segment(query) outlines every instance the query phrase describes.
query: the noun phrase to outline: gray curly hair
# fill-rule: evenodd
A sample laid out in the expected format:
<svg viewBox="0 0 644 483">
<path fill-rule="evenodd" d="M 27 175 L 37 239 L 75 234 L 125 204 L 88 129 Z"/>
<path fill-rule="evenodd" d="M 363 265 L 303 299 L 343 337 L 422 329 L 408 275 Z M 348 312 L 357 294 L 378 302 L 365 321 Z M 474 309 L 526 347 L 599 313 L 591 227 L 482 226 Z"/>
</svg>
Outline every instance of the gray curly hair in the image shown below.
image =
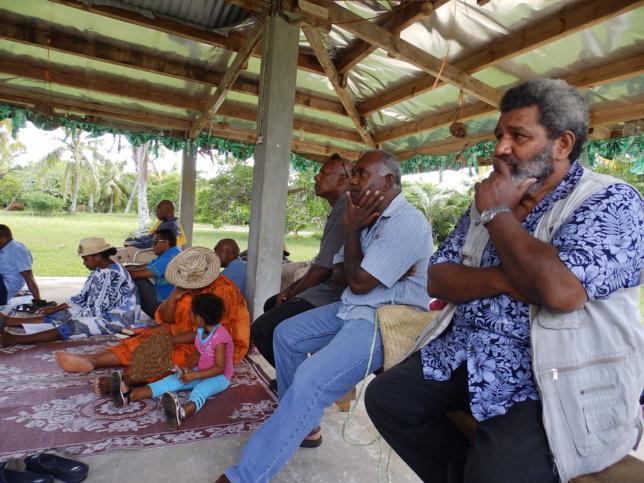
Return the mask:
<svg viewBox="0 0 644 483">
<path fill-rule="evenodd" d="M 530 80 L 508 90 L 504 95 L 500 104 L 500 112 L 504 113 L 518 109 L 534 106 L 539 108 L 539 121 L 547 130 L 549 139 L 556 139 L 566 131 L 571 131 L 575 137 L 575 142 L 569 157 L 571 162 L 577 159 L 580 155 L 588 133 L 588 107 L 579 90 L 560 79 L 535 79 Z"/>
</svg>

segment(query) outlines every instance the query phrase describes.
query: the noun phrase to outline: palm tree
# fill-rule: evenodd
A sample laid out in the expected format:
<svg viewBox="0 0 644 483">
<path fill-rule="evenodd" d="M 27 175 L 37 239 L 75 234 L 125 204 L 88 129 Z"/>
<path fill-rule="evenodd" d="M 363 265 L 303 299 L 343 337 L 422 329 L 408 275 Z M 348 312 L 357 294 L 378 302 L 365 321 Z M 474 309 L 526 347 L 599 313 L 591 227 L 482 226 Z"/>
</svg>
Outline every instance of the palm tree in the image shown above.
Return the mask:
<svg viewBox="0 0 644 483">
<path fill-rule="evenodd" d="M 22 143 L 13 139 L 11 135 L 12 131 L 12 119 L 5 119 L 0 122 L 0 178 L 5 174 L 8 169 L 12 167 L 14 158 L 18 155 L 26 152 L 26 146 Z"/>
<path fill-rule="evenodd" d="M 126 165 L 126 161 L 114 162 L 110 160 L 106 160 L 100 171 L 101 185 L 108 198 L 109 204 L 109 208 L 108 213 L 112 213 L 115 205 L 120 205 L 124 194 L 120 182 L 120 178 L 124 171 Z"/>
<path fill-rule="evenodd" d="M 147 197 L 147 188 L 149 180 L 149 141 L 140 146 L 132 146 L 133 156 L 135 163 L 137 176 L 137 180 L 135 188 L 138 189 L 138 226 L 139 230 L 144 230 L 148 228 L 150 221 Z"/>
<path fill-rule="evenodd" d="M 66 137 L 63 141 L 63 146 L 56 148 L 36 163 L 36 167 L 39 178 L 58 165 L 65 163 L 66 167 L 61 186 L 64 200 L 70 197 L 71 203 L 68 211 L 70 214 L 76 212 L 80 184 L 88 188 L 90 200 L 100 195 L 101 187 L 97 169 L 97 164 L 105 162 L 105 158 L 99 151 L 103 141 L 96 139 L 92 139 L 79 128 L 66 128 Z"/>
</svg>

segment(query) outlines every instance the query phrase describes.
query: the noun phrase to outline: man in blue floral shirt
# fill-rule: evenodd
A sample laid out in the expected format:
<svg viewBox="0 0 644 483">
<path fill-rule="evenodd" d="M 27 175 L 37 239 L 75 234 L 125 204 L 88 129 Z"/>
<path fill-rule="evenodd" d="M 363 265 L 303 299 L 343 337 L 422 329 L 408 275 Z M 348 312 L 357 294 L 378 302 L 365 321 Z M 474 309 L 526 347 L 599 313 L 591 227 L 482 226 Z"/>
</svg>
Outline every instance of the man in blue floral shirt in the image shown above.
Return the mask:
<svg viewBox="0 0 644 483">
<path fill-rule="evenodd" d="M 494 152 L 494 173 L 477 185 L 473 208 L 469 209 L 431 259 L 428 275 L 428 294 L 451 303 L 442 315 L 453 314 L 449 328 L 371 383 L 366 394 L 367 412 L 385 439 L 424 481 L 548 482 L 565 481 L 577 475 L 602 469 L 623 457 L 637 439 L 637 428 L 641 428 L 641 413 L 632 410 L 644 382 L 643 359 L 644 340 L 637 301 L 643 266 L 644 218 L 641 197 L 634 188 L 615 179 L 586 172 L 577 160 L 585 141 L 588 126 L 586 105 L 578 91 L 562 81 L 542 79 L 527 82 L 508 91 L 501 102 L 501 115 L 495 130 L 498 143 Z M 628 399 L 629 410 L 623 410 L 625 420 L 620 436 L 608 435 L 604 422 L 594 435 L 592 418 L 586 414 L 589 434 L 579 437 L 562 413 L 573 407 L 572 413 L 591 413 L 581 381 L 569 382 L 569 375 L 596 363 L 597 355 L 622 354 L 602 349 L 603 337 L 587 337 L 580 331 L 583 326 L 604 328 L 607 340 L 621 332 L 629 343 L 627 364 L 616 372 L 631 370 L 635 373 L 615 402 Z M 444 415 L 446 411 L 469 410 L 479 423 L 471 444 Z M 551 360 L 570 351 L 573 357 L 589 348 L 594 356 L 565 368 L 553 364 L 546 378 L 536 368 L 537 356 Z M 535 344 L 535 331 L 547 326 L 546 316 L 551 318 L 550 337 L 580 339 L 560 349 Z M 586 389 L 603 406 L 597 412 L 599 420 L 611 420 L 606 410 L 612 403 L 600 390 L 617 387 L 609 380 Z M 627 292 L 628 303 L 612 309 L 621 313 L 613 319 L 596 317 L 596 303 L 606 310 Z M 575 386 L 570 396 L 564 395 L 554 411 L 546 403 L 553 391 Z M 571 426 L 570 435 L 557 433 L 551 428 Z M 601 441 L 589 450 L 580 448 L 584 441 Z"/>
</svg>

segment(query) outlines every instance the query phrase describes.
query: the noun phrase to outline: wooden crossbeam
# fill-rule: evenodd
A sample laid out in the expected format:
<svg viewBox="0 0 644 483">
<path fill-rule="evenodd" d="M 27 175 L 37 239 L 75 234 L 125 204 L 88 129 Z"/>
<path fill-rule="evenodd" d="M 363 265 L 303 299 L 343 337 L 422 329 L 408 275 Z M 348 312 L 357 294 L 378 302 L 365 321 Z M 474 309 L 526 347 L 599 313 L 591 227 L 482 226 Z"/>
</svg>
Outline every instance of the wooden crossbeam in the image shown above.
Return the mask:
<svg viewBox="0 0 644 483">
<path fill-rule="evenodd" d="M 218 86 L 222 81 L 223 73 L 209 71 L 208 66 L 173 59 L 167 55 L 152 51 L 145 51 L 134 45 L 100 37 L 96 35 L 90 40 L 58 25 L 37 23 L 30 17 L 8 13 L 3 18 L 0 38 L 28 45 L 129 68 L 166 76 L 209 86 Z M 347 116 L 340 102 L 319 97 L 303 92 L 295 92 L 295 105 L 343 116 Z M 253 96 L 259 96 L 259 83 L 255 80 L 242 78 L 242 73 L 231 86 L 231 90 Z"/>
<path fill-rule="evenodd" d="M 199 99 L 186 98 L 182 95 L 166 90 L 158 90 L 154 88 L 130 85 L 124 86 L 111 77 L 105 76 L 96 76 L 91 79 L 70 71 L 63 71 L 61 66 L 50 67 L 48 83 L 81 89 L 90 92 L 97 92 L 132 99 L 139 102 L 156 104 L 184 110 L 202 112 L 207 104 Z M 46 81 L 42 67 L 20 62 L 12 57 L 6 56 L 0 56 L 0 73 L 41 81 Z M 359 143 L 362 139 L 354 132 L 311 123 L 297 118 L 294 121 L 294 129 L 301 129 L 308 133 Z M 256 119 L 256 111 L 233 106 L 226 102 L 220 107 L 219 115 L 254 123 Z M 35 98 L 41 98 L 40 94 Z"/>
<path fill-rule="evenodd" d="M 114 7 L 98 5 L 89 6 L 76 0 L 48 0 L 50 2 L 85 11 L 92 14 L 103 16 L 131 24 L 174 35 L 221 48 L 235 52 L 239 51 L 246 38 L 233 32 L 226 36 L 207 31 L 172 20 L 160 17 L 151 19 L 137 13 Z M 323 75 L 323 70 L 314 57 L 301 54 L 298 57 L 298 69 Z M 251 3 L 257 3 L 258 10 L 264 13 L 268 13 L 270 9 L 256 0 Z M 261 58 L 261 49 L 257 48 L 252 53 L 253 57 Z M 248 2 L 231 1 L 243 7 L 247 7 Z"/>
<path fill-rule="evenodd" d="M 644 0 L 591 0 L 582 5 L 574 4 L 540 22 L 536 25 L 531 25 L 507 38 L 486 47 L 475 54 L 454 63 L 454 67 L 468 73 L 470 75 L 520 55 L 526 52 L 561 39 L 644 5 Z M 435 83 L 435 77 L 430 75 L 415 80 L 390 92 L 379 94 L 357 106 L 361 115 L 365 116 L 417 96 L 432 89 Z M 436 87 L 444 84 L 440 81 Z"/>
<path fill-rule="evenodd" d="M 614 82 L 644 74 L 644 55 L 636 55 L 629 58 L 594 67 L 586 71 L 571 75 L 564 78 L 568 83 L 582 90 L 588 89 L 594 86 Z M 459 114 L 457 110 L 431 115 L 425 118 L 412 122 L 408 122 L 396 127 L 378 131 L 374 137 L 375 143 L 380 144 L 416 133 L 426 131 L 449 125 L 459 118 Z M 480 102 L 468 106 L 463 109 L 461 121 L 466 121 L 494 113 L 498 110 L 484 103 Z"/>
<path fill-rule="evenodd" d="M 249 33 L 245 42 L 237 54 L 234 60 L 221 81 L 213 95 L 208 100 L 198 119 L 190 130 L 188 135 L 190 139 L 196 138 L 208 121 L 212 115 L 216 114 L 217 110 L 224 101 L 232 85 L 239 75 L 256 45 L 258 44 L 262 37 L 264 30 L 264 22 L 260 19 L 255 24 Z"/>
<path fill-rule="evenodd" d="M 367 131 L 362 120 L 357 111 L 350 93 L 344 88 L 340 86 L 339 76 L 337 71 L 326 48 L 324 46 L 322 40 L 318 31 L 302 25 L 302 29 L 313 50 L 324 69 L 327 77 L 331 83 L 337 95 L 353 122 L 357 130 L 367 146 L 371 148 L 375 148 L 375 144 L 371 136 Z"/>
<path fill-rule="evenodd" d="M 399 34 L 407 28 L 419 20 L 429 15 L 442 6 L 450 2 L 448 0 L 438 0 L 434 2 L 422 1 L 410 1 L 403 5 L 401 9 L 387 16 L 385 21 L 380 26 L 395 35 Z M 355 45 L 339 59 L 336 63 L 336 68 L 340 74 L 345 74 L 352 68 L 375 51 L 378 47 L 359 38 Z"/>
<path fill-rule="evenodd" d="M 327 3 L 320 0 L 314 2 L 328 7 L 331 17 L 338 27 L 349 32 L 374 45 L 394 56 L 434 76 L 441 72 L 441 77 L 446 82 L 469 94 L 474 96 L 493 106 L 498 106 L 501 95 L 499 91 L 448 64 L 443 65 L 443 61 L 394 35 L 381 27 L 363 19 L 357 15 L 332 2 Z"/>
</svg>

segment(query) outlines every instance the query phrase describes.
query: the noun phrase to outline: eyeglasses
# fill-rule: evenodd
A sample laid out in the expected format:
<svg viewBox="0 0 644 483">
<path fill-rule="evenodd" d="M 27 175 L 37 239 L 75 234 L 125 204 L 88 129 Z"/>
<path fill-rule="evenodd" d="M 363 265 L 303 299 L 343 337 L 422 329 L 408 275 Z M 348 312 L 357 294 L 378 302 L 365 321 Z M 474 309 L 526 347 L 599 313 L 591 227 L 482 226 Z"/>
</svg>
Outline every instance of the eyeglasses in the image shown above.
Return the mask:
<svg viewBox="0 0 644 483">
<path fill-rule="evenodd" d="M 349 179 L 349 174 L 343 160 L 338 153 L 334 153 L 331 157 L 331 159 L 337 159 L 342 166 L 345 173 L 346 178 Z"/>
<path fill-rule="evenodd" d="M 157 240 L 153 240 L 153 244 L 155 244 L 159 242 L 163 242 L 168 240 L 162 239 L 155 239 Z"/>
</svg>

